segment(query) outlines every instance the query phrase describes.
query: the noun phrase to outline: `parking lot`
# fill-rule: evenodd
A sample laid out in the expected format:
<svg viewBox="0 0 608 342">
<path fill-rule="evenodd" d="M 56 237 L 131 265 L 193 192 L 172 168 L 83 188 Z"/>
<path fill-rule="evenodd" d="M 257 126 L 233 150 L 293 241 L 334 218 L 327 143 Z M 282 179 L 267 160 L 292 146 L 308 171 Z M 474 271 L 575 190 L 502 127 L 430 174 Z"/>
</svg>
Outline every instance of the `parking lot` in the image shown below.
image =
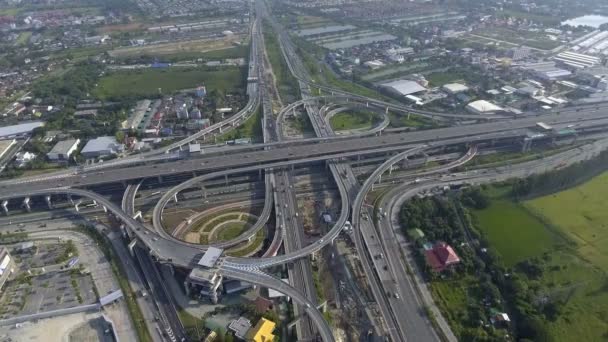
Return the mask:
<svg viewBox="0 0 608 342">
<path fill-rule="evenodd" d="M 81 305 L 96 303 L 97 297 L 94 288 L 93 281 L 91 276 L 78 273 L 78 271 L 59 271 L 57 272 L 52 272 L 32 277 L 29 281 L 23 280 L 14 280 L 7 284 L 0 300 L 0 319 L 5 319 L 13 317 L 73 307 Z"/>
<path fill-rule="evenodd" d="M 12 252 L 16 260 L 20 265 L 22 270 L 26 270 L 36 268 L 40 268 L 45 266 L 57 264 L 57 261 L 61 261 L 62 257 L 66 251 L 67 245 L 66 243 L 57 244 L 59 243 L 38 243 L 36 246 L 25 251 L 18 251 Z"/>
</svg>

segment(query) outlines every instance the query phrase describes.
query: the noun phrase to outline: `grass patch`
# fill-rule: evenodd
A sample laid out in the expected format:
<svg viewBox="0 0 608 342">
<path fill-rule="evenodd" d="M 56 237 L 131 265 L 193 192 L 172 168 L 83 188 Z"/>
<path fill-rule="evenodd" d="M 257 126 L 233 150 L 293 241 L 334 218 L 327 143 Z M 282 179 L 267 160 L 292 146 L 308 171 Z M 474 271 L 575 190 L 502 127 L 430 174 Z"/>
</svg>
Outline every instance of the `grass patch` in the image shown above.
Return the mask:
<svg viewBox="0 0 608 342">
<path fill-rule="evenodd" d="M 554 236 L 547 230 L 543 223 L 531 215 L 523 208 L 517 204 L 505 199 L 498 199 L 493 201 L 488 208 L 474 212 L 479 224 L 479 227 L 488 241 L 499 252 L 506 267 L 511 267 L 523 260 L 542 255 L 543 252 L 550 250 L 556 240 Z"/>
<path fill-rule="evenodd" d="M 178 308 L 177 312 L 180 320 L 185 330 L 187 335 L 194 339 L 198 340 L 202 338 L 205 334 L 205 320 L 194 316 L 189 313 L 183 309 Z"/>
<path fill-rule="evenodd" d="M 415 115 L 411 114 L 406 115 L 402 114 L 397 114 L 393 112 L 389 112 L 389 116 L 390 122 L 389 127 L 394 128 L 408 127 L 421 128 L 429 125 L 433 126 L 431 121 L 420 116 Z"/>
<path fill-rule="evenodd" d="M 382 119 L 376 114 L 371 112 L 363 111 L 357 111 L 355 112 L 345 112 L 339 113 L 330 118 L 330 123 L 331 127 L 335 130 L 347 130 L 354 129 L 371 128 L 378 122 Z"/>
<path fill-rule="evenodd" d="M 240 257 L 245 256 L 259 248 L 263 242 L 265 238 L 266 234 L 265 229 L 262 229 L 256 233 L 254 241 L 246 246 L 241 248 L 237 248 L 231 249 L 226 252 L 227 255 L 235 257 Z"/>
<path fill-rule="evenodd" d="M 218 69 L 196 68 L 142 69 L 144 70 L 114 72 L 101 78 L 93 94 L 102 99 L 133 97 L 154 97 L 159 95 L 159 87 L 164 95 L 179 90 L 193 88 L 204 83 L 210 89 L 222 92 L 231 92 L 244 87 L 244 76 L 246 72 L 246 68 L 227 67 Z"/>
<path fill-rule="evenodd" d="M 431 73 L 425 77 L 429 81 L 430 85 L 437 87 L 437 86 L 441 86 L 448 83 L 452 83 L 458 81 L 463 81 L 466 79 L 464 71 L 451 70 L 451 71 Z"/>
<path fill-rule="evenodd" d="M 265 49 L 274 74 L 275 76 L 279 94 L 283 102 L 289 102 L 299 99 L 299 86 L 297 80 L 291 73 L 281 51 L 277 36 L 268 22 L 264 21 L 263 28 Z"/>
<path fill-rule="evenodd" d="M 223 225 L 217 235 L 217 241 L 225 241 L 233 239 L 239 236 L 251 226 L 245 222 L 230 222 L 232 223 L 227 223 Z"/>
<path fill-rule="evenodd" d="M 216 138 L 216 142 L 223 142 L 236 139 L 245 138 L 250 138 L 254 142 L 263 142 L 263 136 L 262 119 L 263 115 L 261 106 L 259 106 L 255 113 L 248 118 L 247 120 L 237 127 L 233 129 L 228 132 L 221 135 Z"/>
<path fill-rule="evenodd" d="M 559 229 L 570 239 L 576 243 L 576 249 L 583 259 L 587 260 L 604 271 L 608 271 L 608 248 L 606 244 L 608 240 L 608 213 L 606 209 L 608 202 L 606 195 L 608 191 L 608 173 L 604 173 L 572 189 L 524 202 L 526 207 Z"/>
<path fill-rule="evenodd" d="M 25 45 L 29 42 L 28 41 L 32 35 L 32 32 L 30 31 L 26 31 L 20 33 L 16 41 L 16 45 Z"/>
</svg>

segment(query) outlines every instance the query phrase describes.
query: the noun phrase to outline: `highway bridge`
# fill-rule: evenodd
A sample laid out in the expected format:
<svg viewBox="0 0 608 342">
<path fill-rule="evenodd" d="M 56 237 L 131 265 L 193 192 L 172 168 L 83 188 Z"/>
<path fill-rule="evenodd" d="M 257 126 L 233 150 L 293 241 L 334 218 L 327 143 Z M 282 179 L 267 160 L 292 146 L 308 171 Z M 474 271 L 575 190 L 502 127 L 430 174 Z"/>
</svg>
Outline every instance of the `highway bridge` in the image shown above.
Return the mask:
<svg viewBox="0 0 608 342">
<path fill-rule="evenodd" d="M 411 174 L 431 179 L 407 191 L 408 195 L 445 184 L 492 181 L 506 177 L 528 175 L 532 172 L 540 172 L 558 161 L 562 164 L 567 155 L 571 163 L 583 157 L 569 152 L 535 162 L 534 168 L 480 175 L 465 173 L 449 181 L 443 180 L 441 174 L 465 163 L 475 156 L 477 145 L 500 142 L 523 143 L 540 120 L 555 127 L 574 125 L 579 135 L 605 130 L 608 125 L 608 112 L 597 105 L 561 109 L 559 113 L 528 113 L 520 118 L 430 112 L 351 94 L 311 82 L 294 52 L 293 47 L 284 33 L 280 33 L 282 50 L 289 67 L 300 82 L 303 99 L 282 108 L 275 122 L 271 114 L 268 85 L 262 76 L 263 45 L 259 18 L 253 22 L 249 76 L 258 80 L 247 84 L 249 101 L 241 111 L 232 117 L 162 149 L 106 163 L 44 175 L 0 182 L 0 200 L 68 195 L 93 200 L 123 223 L 128 234 L 160 262 L 191 269 L 198 267 L 198 262 L 209 246 L 184 242 L 167 233 L 162 223 L 162 214 L 168 202 L 177 199 L 177 194 L 187 189 L 199 189 L 202 198 L 206 196 L 206 182 L 252 172 L 264 173 L 264 207 L 255 224 L 237 238 L 210 245 L 225 248 L 244 242 L 265 226 L 274 208 L 277 216 L 277 230 L 269 248 L 262 258 L 223 257 L 216 268 L 223 275 L 274 289 L 290 296 L 307 315 L 324 341 L 334 341 L 331 330 L 316 307 L 309 280 L 310 274 L 304 264 L 299 261 L 329 244 L 339 235 L 350 216 L 353 222 L 355 245 L 386 324 L 388 333 L 394 341 L 416 340 L 435 341 L 439 338 L 423 316 L 386 295 L 386 289 L 403 295 L 410 293 L 408 281 L 399 271 L 403 266 L 396 262 L 388 262 L 389 272 L 395 284 L 389 286 L 382 282 L 385 277 L 371 256 L 372 248 L 380 248 L 395 257 L 394 247 L 382 243 L 372 246 L 367 232 L 376 230 L 375 223 L 360 219 L 366 215 L 363 205 L 367 195 L 385 172 L 402 159 L 450 146 L 469 145 L 469 151 L 457 160 L 439 167 Z M 290 221 L 295 215 L 297 206 L 294 193 L 291 189 L 290 168 L 311 163 L 326 163 L 336 183 L 341 200 L 340 217 L 327 233 L 315 242 L 305 246 L 297 221 Z M 264 112 L 264 143 L 252 146 L 215 148 L 200 156 L 188 156 L 177 151 L 183 146 L 200 139 L 206 140 L 240 124 L 261 107 Z M 135 196 L 144 179 L 156 177 L 160 180 L 175 174 L 190 174 L 191 178 L 164 192 L 152 211 L 152 231 L 136 219 Z M 336 136 L 327 119 L 343 108 L 368 108 L 385 116 L 380 128 L 354 135 Z M 385 133 L 388 112 L 419 115 L 446 121 L 471 120 L 485 122 L 420 131 Z M 317 138 L 282 141 L 281 118 L 303 106 L 313 124 Z M 388 159 L 360 185 L 345 159 L 379 154 Z M 263 270 L 294 262 L 299 264 L 298 271 L 304 286 L 295 288 L 268 274 Z M 123 183 L 126 188 L 120 207 L 105 197 L 85 188 L 110 183 Z M 313 89 L 320 89 L 332 95 L 312 97 Z M 282 244 L 287 253 L 275 255 Z M 408 295 L 411 304 L 417 300 Z M 548 134 L 547 139 L 560 138 Z M 150 268 L 151 263 L 140 258 Z"/>
</svg>

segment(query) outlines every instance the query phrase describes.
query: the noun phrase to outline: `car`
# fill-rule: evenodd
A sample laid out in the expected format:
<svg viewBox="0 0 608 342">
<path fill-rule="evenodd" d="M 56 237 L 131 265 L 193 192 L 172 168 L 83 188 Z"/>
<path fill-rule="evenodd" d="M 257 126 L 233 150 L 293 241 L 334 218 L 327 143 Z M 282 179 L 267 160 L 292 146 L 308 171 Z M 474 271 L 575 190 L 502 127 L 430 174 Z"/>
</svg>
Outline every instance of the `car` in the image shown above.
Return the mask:
<svg viewBox="0 0 608 342">
<path fill-rule="evenodd" d="M 398 293 L 395 293 L 395 297 L 396 299 L 400 299 L 400 297 Z"/>
</svg>

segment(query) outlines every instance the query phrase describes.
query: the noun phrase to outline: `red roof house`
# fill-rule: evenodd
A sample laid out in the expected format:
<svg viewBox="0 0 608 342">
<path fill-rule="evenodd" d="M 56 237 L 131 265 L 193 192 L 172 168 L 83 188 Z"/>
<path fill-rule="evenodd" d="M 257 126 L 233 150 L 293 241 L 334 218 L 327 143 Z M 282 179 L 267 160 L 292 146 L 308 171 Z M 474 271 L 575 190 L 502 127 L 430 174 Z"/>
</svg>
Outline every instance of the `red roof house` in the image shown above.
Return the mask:
<svg viewBox="0 0 608 342">
<path fill-rule="evenodd" d="M 441 272 L 450 266 L 456 264 L 460 263 L 460 260 L 453 248 L 444 242 L 437 242 L 433 247 L 433 248 L 425 251 L 425 255 L 427 263 L 437 272 Z"/>
</svg>

